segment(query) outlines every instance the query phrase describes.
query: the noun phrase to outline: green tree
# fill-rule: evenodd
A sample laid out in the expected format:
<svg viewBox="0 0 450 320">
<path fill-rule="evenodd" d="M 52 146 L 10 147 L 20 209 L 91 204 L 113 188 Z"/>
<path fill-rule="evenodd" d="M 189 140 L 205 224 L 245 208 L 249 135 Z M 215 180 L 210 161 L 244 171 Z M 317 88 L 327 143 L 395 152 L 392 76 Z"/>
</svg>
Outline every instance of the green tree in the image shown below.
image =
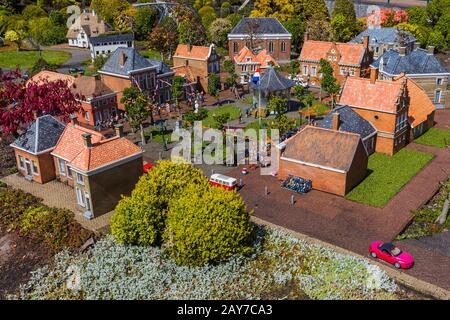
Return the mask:
<svg viewBox="0 0 450 320">
<path fill-rule="evenodd" d="M 340 87 L 338 83 L 337 84 L 337 80 L 333 75 L 333 69 L 331 65 L 327 60 L 321 58 L 320 63 L 320 71 L 322 75 L 322 77 L 320 81 L 321 87 L 322 89 L 330 95 L 332 99 L 332 104 L 334 108 L 335 103 L 335 99 L 340 90 Z"/>
<path fill-rule="evenodd" d="M 312 123 L 311 122 L 311 115 L 310 110 L 311 112 L 311 107 L 312 107 L 316 100 L 314 94 L 312 93 L 310 93 L 303 97 L 303 103 L 306 105 L 308 113 L 308 124 Z"/>
<path fill-rule="evenodd" d="M 184 78 L 179 76 L 174 76 L 173 80 L 172 89 L 172 95 L 175 100 L 175 103 L 178 110 L 179 104 L 179 100 L 182 96 L 184 91 L 183 87 L 184 83 Z"/>
<path fill-rule="evenodd" d="M 219 97 L 220 83 L 220 78 L 218 74 L 210 74 L 208 78 L 208 92 L 211 96 L 216 97 L 217 100 L 220 105 Z"/>
<path fill-rule="evenodd" d="M 25 7 L 26 8 L 22 11 L 22 15 L 24 19 L 28 21 L 34 18 L 45 17 L 47 16 L 47 13 L 41 7 L 34 5 L 29 5 Z"/>
<path fill-rule="evenodd" d="M 225 128 L 226 123 L 230 120 L 230 114 L 228 113 L 220 113 L 222 114 L 214 115 L 213 114 L 213 118 L 215 125 L 216 129 L 223 131 Z"/>
<path fill-rule="evenodd" d="M 287 99 L 279 97 L 280 96 L 273 96 L 269 101 L 266 107 L 268 111 L 276 113 L 275 114 L 275 118 L 278 118 L 282 116 L 282 115 L 287 109 L 288 102 Z"/>
<path fill-rule="evenodd" d="M 201 266 L 208 263 L 219 262 L 237 254 L 250 254 L 252 250 L 251 240 L 253 228 L 244 202 L 238 193 L 234 191 L 228 191 L 218 187 L 208 186 L 202 189 L 192 185 L 178 198 L 174 199 L 170 202 L 164 237 L 164 248 L 177 264 L 191 266 Z"/>
<path fill-rule="evenodd" d="M 155 24 L 157 20 L 157 14 L 156 10 L 150 7 L 145 7 L 138 10 L 134 18 L 134 31 L 138 40 L 143 40 L 147 38 Z"/>
<path fill-rule="evenodd" d="M 237 13 L 234 13 L 227 16 L 226 19 L 230 21 L 233 28 L 234 28 L 243 17 L 243 16 Z"/>
<path fill-rule="evenodd" d="M 438 22 L 441 16 L 445 14 L 450 13 L 450 0 L 434 0 L 430 2 L 429 2 L 426 8 L 427 14 L 432 26 L 436 25 Z"/>
<path fill-rule="evenodd" d="M 345 18 L 343 14 L 339 13 L 332 18 L 331 22 L 331 26 L 333 34 L 333 40 L 339 42 L 347 42 L 351 40 L 354 36 L 355 24 L 350 22 Z"/>
<path fill-rule="evenodd" d="M 184 127 L 192 126 L 193 125 L 195 121 L 201 121 L 207 118 L 208 116 L 208 112 L 209 111 L 204 108 L 199 108 L 197 112 L 197 113 L 191 110 L 190 110 L 183 114 L 182 118 Z"/>
<path fill-rule="evenodd" d="M 408 19 L 408 23 L 412 24 L 421 25 L 427 25 L 428 23 L 428 17 L 427 12 L 425 8 L 417 7 L 412 7 L 407 9 Z"/>
<path fill-rule="evenodd" d="M 281 116 L 277 117 L 270 123 L 269 128 L 279 130 L 279 132 L 280 136 L 291 130 L 296 127 L 295 119 L 289 118 L 286 115 L 282 114 Z"/>
<path fill-rule="evenodd" d="M 95 69 L 98 70 L 100 70 L 104 65 L 107 61 L 109 57 L 109 55 L 98 55 L 94 60 L 93 64 Z"/>
<path fill-rule="evenodd" d="M 20 51 L 20 46 L 22 42 L 25 38 L 25 34 L 23 31 L 19 30 L 18 31 L 12 30 L 10 30 L 5 33 L 5 40 L 11 42 L 15 43 L 17 47 L 17 51 Z"/>
<path fill-rule="evenodd" d="M 149 35 L 148 40 L 148 48 L 160 52 L 161 56 L 161 60 L 164 60 L 164 55 L 167 54 L 169 55 L 169 59 L 171 58 L 172 54 L 175 50 L 178 43 L 178 35 L 177 26 L 174 20 L 169 17 L 165 17 L 158 26 L 154 27 Z"/>
<path fill-rule="evenodd" d="M 342 14 L 346 20 L 353 22 L 357 21 L 356 20 L 356 15 L 354 6 L 352 1 L 350 0 L 336 0 L 334 4 L 333 12 L 332 13 L 332 17 L 334 17 L 339 14 Z"/>
<path fill-rule="evenodd" d="M 308 35 L 311 40 L 328 41 L 332 40 L 332 31 L 330 23 L 326 20 L 310 19 L 307 24 L 307 29 Z"/>
<path fill-rule="evenodd" d="M 446 47 L 448 45 L 444 36 L 441 32 L 437 30 L 433 30 L 429 35 L 427 43 L 427 45 L 432 46 L 433 46 L 437 49 L 440 50 Z"/>
<path fill-rule="evenodd" d="M 251 13 L 250 17 L 275 17 L 279 20 L 283 22 L 292 19 L 294 15 L 294 6 L 291 1 L 287 0 L 255 0 L 254 5 L 255 9 Z"/>
<path fill-rule="evenodd" d="M 144 134 L 143 123 L 150 115 L 151 119 L 151 123 L 153 123 L 153 118 L 149 108 L 150 103 L 146 94 L 135 87 L 124 88 L 123 95 L 121 102 L 125 105 L 125 109 L 129 117 L 131 126 L 136 129 L 139 128 L 141 133 L 142 144 L 145 145 L 146 143 Z"/>
<path fill-rule="evenodd" d="M 235 66 L 232 60 L 225 60 L 223 63 L 223 70 L 226 71 L 226 72 L 231 74 L 235 72 Z"/>
<path fill-rule="evenodd" d="M 114 19 L 123 12 L 130 8 L 131 5 L 125 0 L 91 0 L 90 8 L 95 11 L 107 22 L 112 25 L 114 23 Z"/>
<path fill-rule="evenodd" d="M 291 76 L 297 76 L 299 74 L 300 70 L 300 64 L 299 60 L 295 59 L 290 61 L 290 72 Z"/>
<path fill-rule="evenodd" d="M 130 197 L 124 197 L 118 204 L 114 211 L 111 221 L 111 233 L 117 241 L 124 244 L 147 245 L 157 245 L 161 243 L 162 235 L 164 231 L 169 202 L 173 199 L 179 198 L 184 193 L 188 185 L 192 184 L 200 188 L 204 188 L 208 183 L 201 170 L 194 168 L 191 164 L 175 163 L 171 161 L 166 160 L 158 162 L 156 166 L 146 174 L 141 177 L 132 192 Z"/>
<path fill-rule="evenodd" d="M 210 25 L 208 29 L 209 35 L 209 39 L 218 46 L 223 48 L 227 47 L 228 35 L 232 29 L 232 26 L 230 21 L 226 19 L 220 18 L 215 20 L 210 24 Z"/>
<path fill-rule="evenodd" d="M 56 71 L 57 67 L 57 65 L 55 65 L 48 63 L 45 59 L 41 58 L 39 58 L 34 64 L 32 68 L 31 69 L 31 76 L 32 76 L 44 70 Z"/>
<path fill-rule="evenodd" d="M 223 18 L 227 17 L 230 14 L 231 10 L 231 4 L 228 2 L 226 1 L 222 3 L 220 10 L 220 17 Z"/>
<path fill-rule="evenodd" d="M 294 51 L 296 52 L 300 51 L 300 48 L 302 45 L 304 37 L 304 34 L 306 30 L 306 22 L 297 18 L 293 18 L 284 22 L 283 21 L 283 26 L 290 32 L 292 36 L 291 43 L 292 46 Z"/>
<path fill-rule="evenodd" d="M 323 21 L 329 21 L 329 15 L 328 8 L 324 0 L 293 0 L 294 8 L 294 16 L 303 21 L 308 21 L 312 19 Z"/>
</svg>

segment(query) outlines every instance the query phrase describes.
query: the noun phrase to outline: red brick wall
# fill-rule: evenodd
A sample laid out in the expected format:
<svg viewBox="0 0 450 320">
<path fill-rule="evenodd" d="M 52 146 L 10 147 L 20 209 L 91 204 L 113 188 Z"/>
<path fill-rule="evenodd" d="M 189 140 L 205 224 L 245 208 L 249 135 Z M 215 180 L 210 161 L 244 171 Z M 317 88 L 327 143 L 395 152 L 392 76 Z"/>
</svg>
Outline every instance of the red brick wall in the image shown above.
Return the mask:
<svg viewBox="0 0 450 320">
<path fill-rule="evenodd" d="M 347 174 L 346 189 L 346 193 L 347 193 L 361 182 L 365 178 L 367 174 L 368 158 L 366 151 L 362 142 L 361 141 L 358 145 L 355 155 L 354 160 Z"/>
<path fill-rule="evenodd" d="M 37 156 L 33 155 L 21 150 L 15 149 L 16 159 L 17 163 L 17 167 L 19 171 L 22 175 L 27 175 L 25 161 L 24 164 L 24 169 L 21 169 L 19 163 L 19 155 L 26 159 L 30 160 L 31 170 L 32 168 L 32 161 L 35 161 L 38 169 L 38 175 L 32 175 L 33 180 L 39 183 L 43 184 L 55 179 L 56 175 L 55 172 L 55 168 L 53 162 L 53 158 L 50 154 L 50 152 L 45 153 Z"/>
<path fill-rule="evenodd" d="M 278 62 L 289 62 L 291 54 L 291 40 L 281 39 L 258 39 L 255 44 L 256 46 L 260 46 L 264 49 L 266 49 L 271 56 Z M 247 44 L 248 40 L 233 39 L 228 41 L 229 57 L 233 57 Z M 274 52 L 269 52 L 269 42 L 273 42 L 274 47 Z M 285 52 L 281 52 L 281 45 L 282 41 L 286 43 L 286 48 Z M 237 52 L 234 52 L 234 43 L 238 43 L 238 48 Z"/>
</svg>

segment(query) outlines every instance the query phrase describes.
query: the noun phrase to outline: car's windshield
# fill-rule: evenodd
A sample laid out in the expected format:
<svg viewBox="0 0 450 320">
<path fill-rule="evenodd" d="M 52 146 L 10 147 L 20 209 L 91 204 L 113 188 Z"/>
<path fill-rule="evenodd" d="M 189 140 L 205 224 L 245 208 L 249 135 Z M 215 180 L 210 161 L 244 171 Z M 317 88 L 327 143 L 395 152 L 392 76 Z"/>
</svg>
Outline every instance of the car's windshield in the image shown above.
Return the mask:
<svg viewBox="0 0 450 320">
<path fill-rule="evenodd" d="M 395 247 L 391 250 L 391 254 L 394 256 L 397 256 L 401 254 L 401 252 L 402 252 L 399 248 Z"/>
</svg>

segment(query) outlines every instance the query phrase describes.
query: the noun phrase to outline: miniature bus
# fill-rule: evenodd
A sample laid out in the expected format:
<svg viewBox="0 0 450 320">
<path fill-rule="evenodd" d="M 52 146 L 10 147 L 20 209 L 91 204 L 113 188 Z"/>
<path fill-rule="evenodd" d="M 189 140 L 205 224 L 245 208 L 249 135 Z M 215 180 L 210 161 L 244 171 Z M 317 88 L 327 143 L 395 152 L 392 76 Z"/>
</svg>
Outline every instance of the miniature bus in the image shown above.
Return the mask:
<svg viewBox="0 0 450 320">
<path fill-rule="evenodd" d="M 237 184 L 237 180 L 234 178 L 219 174 L 212 174 L 209 180 L 209 183 L 216 186 L 221 187 L 227 190 L 232 190 L 236 189 Z"/>
</svg>

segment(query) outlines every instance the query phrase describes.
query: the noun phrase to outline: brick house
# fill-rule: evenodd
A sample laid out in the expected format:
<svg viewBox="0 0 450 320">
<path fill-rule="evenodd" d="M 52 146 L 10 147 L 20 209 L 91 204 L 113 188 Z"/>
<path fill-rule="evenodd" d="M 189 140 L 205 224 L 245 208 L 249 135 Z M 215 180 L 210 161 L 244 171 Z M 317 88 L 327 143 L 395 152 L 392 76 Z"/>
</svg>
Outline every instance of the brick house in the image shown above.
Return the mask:
<svg viewBox="0 0 450 320">
<path fill-rule="evenodd" d="M 122 195 L 129 195 L 143 172 L 142 150 L 127 139 L 122 137 L 122 129 L 119 125 L 116 129 L 117 133 L 115 137 L 107 139 L 99 133 L 80 126 L 74 121 L 67 125 L 51 154 L 54 158 L 57 179 L 62 182 L 74 188 L 76 195 L 79 209 L 83 211 L 86 218 L 97 217 L 114 209 Z"/>
<path fill-rule="evenodd" d="M 247 84 L 252 76 L 256 71 L 259 67 L 262 73 L 270 66 L 280 66 L 271 55 L 269 55 L 265 49 L 258 52 L 254 52 L 245 46 L 234 57 L 235 70 L 236 74 L 240 77 L 240 83 Z"/>
<path fill-rule="evenodd" d="M 26 131 L 15 140 L 11 145 L 15 152 L 18 171 L 22 175 L 28 180 L 43 184 L 55 179 L 55 169 L 53 159 L 51 153 L 55 147 L 59 138 L 65 129 L 65 125 L 55 118 L 49 115 L 44 115 L 35 119 L 28 127 Z"/>
<path fill-rule="evenodd" d="M 98 121 L 107 121 L 110 116 L 115 116 L 117 113 L 118 104 L 116 91 L 115 92 L 105 85 L 101 80 L 94 77 L 84 76 L 80 76 L 74 80 L 72 87 L 72 92 L 78 94 L 82 97 L 81 104 L 81 108 L 80 112 L 76 113 L 79 122 L 87 124 L 94 127 Z"/>
<path fill-rule="evenodd" d="M 124 106 L 120 101 L 123 96 L 123 89 L 134 86 L 147 93 L 150 97 L 154 97 L 156 101 L 162 103 L 167 101 L 166 95 L 162 95 L 163 101 L 157 101 L 160 92 L 168 90 L 167 87 L 170 87 L 173 80 L 173 72 L 158 74 L 159 67 L 140 55 L 135 48 L 118 48 L 111 56 L 104 65 L 99 72 L 101 74 L 103 83 L 109 88 L 117 93 L 118 106 L 119 110 L 125 110 Z M 163 83 L 161 87 L 157 85 L 159 82 Z"/>
<path fill-rule="evenodd" d="M 402 148 L 410 141 L 424 132 L 434 124 L 434 108 L 431 101 L 424 90 L 417 84 L 415 80 L 410 79 L 403 75 L 392 80 L 378 80 L 378 70 L 372 67 L 370 79 L 356 78 L 348 78 L 343 86 L 339 103 L 347 105 L 350 107 L 362 117 L 371 123 L 378 130 L 375 151 L 378 152 L 392 155 Z"/>
<path fill-rule="evenodd" d="M 300 76 L 312 86 L 316 87 L 320 86 L 320 60 L 324 59 L 329 61 L 334 71 L 333 75 L 338 81 L 338 83 L 342 83 L 347 77 L 363 77 L 367 74 L 369 66 L 372 61 L 372 56 L 368 47 L 368 37 L 364 37 L 364 41 L 362 44 L 352 43 L 342 43 L 322 41 L 309 40 L 306 32 L 305 39 L 299 59 L 300 63 Z"/>
<path fill-rule="evenodd" d="M 284 142 L 280 145 L 278 178 L 284 180 L 290 175 L 301 177 L 312 181 L 312 188 L 318 190 L 335 194 L 341 196 L 345 196 L 350 190 L 361 182 L 366 177 L 368 160 L 368 156 L 366 150 L 359 134 L 310 126 L 307 126 L 298 133 Z"/>
<path fill-rule="evenodd" d="M 85 48 L 89 48 L 90 44 L 90 37 L 96 37 L 112 30 L 110 26 L 97 15 L 95 11 L 84 10 L 81 14 L 71 21 L 71 25 L 68 30 L 66 37 L 68 41 L 69 46 L 76 47 Z"/>
<path fill-rule="evenodd" d="M 270 17 L 251 18 L 243 17 L 228 35 L 228 43 L 229 57 L 231 58 L 238 54 L 244 46 L 252 50 L 266 50 L 268 54 L 272 56 L 278 63 L 289 63 L 291 58 L 291 46 L 292 36 L 287 30 L 276 18 Z"/>
<path fill-rule="evenodd" d="M 450 96 L 448 88 L 450 72 L 446 69 L 434 54 L 434 47 L 428 47 L 428 50 L 417 48 L 411 51 L 404 47 L 400 47 L 398 51 L 394 50 L 388 50 L 379 58 L 370 65 L 379 69 L 379 79 L 392 79 L 399 76 L 404 72 L 407 77 L 412 79 L 423 88 L 431 100 L 435 105 L 437 109 L 446 108 L 450 108 Z"/>
<path fill-rule="evenodd" d="M 338 105 L 332 112 L 325 115 L 322 121 L 320 122 L 319 127 L 335 130 L 359 134 L 366 149 L 368 154 L 372 154 L 375 150 L 377 131 L 375 127 L 370 122 L 366 120 L 348 106 Z"/>
<path fill-rule="evenodd" d="M 379 28 L 368 28 L 360 33 L 355 38 L 350 41 L 350 43 L 364 43 L 364 37 L 369 37 L 369 48 L 373 55 L 374 59 L 376 59 L 387 51 L 391 49 L 397 50 L 404 45 L 408 50 L 412 50 L 420 45 L 416 41 L 415 37 L 406 31 L 403 30 L 399 31 L 399 29 L 394 27 L 388 28 L 381 27 Z"/>
<path fill-rule="evenodd" d="M 211 44 L 209 47 L 203 46 L 194 46 L 187 44 L 179 44 L 173 56 L 173 69 L 177 75 L 182 76 L 188 72 L 189 74 L 199 86 L 198 89 L 207 92 L 208 88 L 208 78 L 211 73 L 220 73 L 220 58 L 216 52 L 215 45 Z"/>
</svg>

